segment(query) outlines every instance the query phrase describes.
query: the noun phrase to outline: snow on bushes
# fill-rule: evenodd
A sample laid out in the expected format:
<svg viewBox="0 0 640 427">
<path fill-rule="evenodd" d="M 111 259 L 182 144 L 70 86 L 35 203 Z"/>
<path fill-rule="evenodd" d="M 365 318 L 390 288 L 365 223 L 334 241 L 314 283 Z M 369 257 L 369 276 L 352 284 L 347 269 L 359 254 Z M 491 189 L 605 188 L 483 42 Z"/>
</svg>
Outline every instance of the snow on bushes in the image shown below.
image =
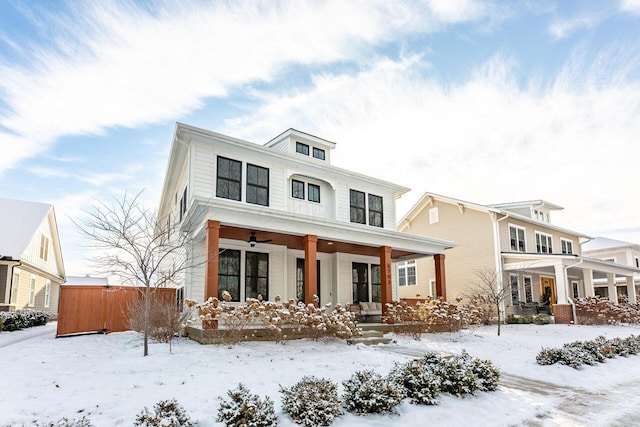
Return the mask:
<svg viewBox="0 0 640 427">
<path fill-rule="evenodd" d="M 383 377 L 375 371 L 369 370 L 363 370 L 355 373 L 347 380 L 342 383 L 344 388 L 343 400 L 348 411 L 360 414 L 369 414 L 391 412 L 395 406 L 399 404 L 404 397 L 403 389 L 395 383 Z"/>
<path fill-rule="evenodd" d="M 626 338 L 615 338 L 608 340 L 602 335 L 593 340 L 589 341 L 577 341 L 565 344 L 560 348 L 543 348 L 536 357 L 537 363 L 541 365 L 551 365 L 557 363 L 575 368 L 576 369 L 583 365 L 594 365 L 597 363 L 602 363 L 608 358 L 633 355 L 640 353 L 640 336 L 631 335 Z"/>
<path fill-rule="evenodd" d="M 155 404 L 153 414 L 145 407 L 143 411 L 137 415 L 134 426 L 151 427 L 191 427 L 195 425 L 190 419 L 181 405 L 174 399 L 169 400 L 164 400 Z"/>
<path fill-rule="evenodd" d="M 266 396 L 263 401 L 258 395 L 252 395 L 244 385 L 240 383 L 236 389 L 227 391 L 230 400 L 223 400 L 218 409 L 218 415 L 217 422 L 223 422 L 226 426 L 241 427 L 266 427 L 277 426 L 277 419 L 274 408 L 273 402 Z"/>
<path fill-rule="evenodd" d="M 30 310 L 19 310 L 15 311 L 0 312 L 0 319 L 3 327 L 0 330 L 9 331 L 13 331 L 36 326 L 41 326 L 46 324 L 49 318 L 48 314 L 40 311 Z"/>
<path fill-rule="evenodd" d="M 620 303 L 616 304 L 607 299 L 595 296 L 597 297 L 578 298 L 575 302 L 575 306 L 578 323 L 591 325 L 598 324 L 640 323 L 640 304 L 630 304 L 623 297 Z"/>
<path fill-rule="evenodd" d="M 465 394 L 472 394 L 476 391 L 491 391 L 496 390 L 500 375 L 498 368 L 495 367 L 491 361 L 472 357 L 467 352 L 463 350 L 460 355 L 453 355 L 449 359 L 432 352 L 426 354 L 421 361 L 436 375 L 440 377 L 441 383 L 440 387 L 442 392 L 461 396 Z"/>
<path fill-rule="evenodd" d="M 414 305 L 410 305 L 403 301 L 399 302 L 394 302 L 386 304 L 387 310 L 387 314 L 384 319 L 388 323 L 401 324 L 405 325 L 404 329 L 414 338 L 419 340 L 422 333 L 447 331 L 452 332 L 457 331 L 468 325 L 481 322 L 483 316 L 479 314 L 477 307 L 467 309 L 459 306 L 457 304 L 428 297 L 424 302 L 419 302 Z"/>
<path fill-rule="evenodd" d="M 340 400 L 338 396 L 337 387 L 334 383 L 326 379 L 321 379 L 311 376 L 305 376 L 297 383 L 290 388 L 280 387 L 283 408 L 291 417 L 296 423 L 304 425 L 308 427 L 319 426 L 329 426 L 334 420 L 334 419 L 342 414 Z"/>
<path fill-rule="evenodd" d="M 424 360 L 416 359 L 403 364 L 396 364 L 389 374 L 389 379 L 404 389 L 404 395 L 410 399 L 412 404 L 433 405 L 438 403 L 437 397 L 440 392 L 441 379 L 427 365 Z"/>
<path fill-rule="evenodd" d="M 92 427 L 94 426 L 90 420 L 85 416 L 81 418 L 77 419 L 64 417 L 56 421 L 55 422 L 51 421 L 45 424 L 41 424 L 36 421 L 31 424 L 34 427 Z"/>
<path fill-rule="evenodd" d="M 554 323 L 553 318 L 546 314 L 539 314 L 533 315 L 529 314 L 519 315 L 508 314 L 505 319 L 505 323 L 510 324 L 534 324 L 541 325 L 550 324 Z"/>
</svg>

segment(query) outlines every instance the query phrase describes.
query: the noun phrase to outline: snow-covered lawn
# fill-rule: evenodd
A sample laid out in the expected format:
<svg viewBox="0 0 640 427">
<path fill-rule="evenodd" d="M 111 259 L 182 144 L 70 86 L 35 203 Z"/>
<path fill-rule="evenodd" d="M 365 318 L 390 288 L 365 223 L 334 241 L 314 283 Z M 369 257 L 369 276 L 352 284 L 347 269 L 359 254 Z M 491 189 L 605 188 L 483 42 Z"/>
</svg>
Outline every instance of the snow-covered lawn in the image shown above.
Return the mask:
<svg viewBox="0 0 640 427">
<path fill-rule="evenodd" d="M 152 344 L 149 357 L 142 357 L 142 340 L 138 334 L 130 332 L 55 339 L 55 323 L 22 331 L 0 333 L 0 355 L 3 391 L 0 401 L 0 425 L 29 425 L 36 419 L 42 424 L 65 417 L 78 419 L 85 415 L 97 426 L 131 426 L 137 414 L 146 406 L 150 408 L 159 400 L 175 398 L 201 426 L 214 426 L 219 402 L 229 389 L 242 382 L 254 393 L 273 398 L 281 426 L 296 425 L 281 411 L 279 385 L 291 386 L 305 375 L 324 377 L 340 383 L 357 370 L 373 369 L 385 375 L 396 362 L 403 362 L 427 350 L 458 353 L 465 348 L 471 355 L 492 360 L 504 375 L 499 391 L 460 398 L 443 395 L 439 406 L 416 406 L 404 401 L 393 415 L 358 416 L 345 413 L 333 426 L 416 426 L 420 425 L 487 426 L 626 425 L 640 420 L 640 356 L 612 359 L 603 364 L 578 370 L 563 366 L 538 366 L 534 359 L 541 347 L 558 347 L 569 341 L 592 339 L 601 334 L 609 338 L 640 334 L 640 326 L 506 325 L 498 338 L 495 326 L 464 330 L 460 332 L 424 335 L 420 342 L 405 336 L 393 336 L 393 344 L 374 346 L 348 345 L 343 341 L 292 341 L 281 344 L 266 342 L 243 343 L 230 347 L 219 345 L 204 346 L 185 339 L 176 339 L 172 354 L 167 344 Z"/>
</svg>

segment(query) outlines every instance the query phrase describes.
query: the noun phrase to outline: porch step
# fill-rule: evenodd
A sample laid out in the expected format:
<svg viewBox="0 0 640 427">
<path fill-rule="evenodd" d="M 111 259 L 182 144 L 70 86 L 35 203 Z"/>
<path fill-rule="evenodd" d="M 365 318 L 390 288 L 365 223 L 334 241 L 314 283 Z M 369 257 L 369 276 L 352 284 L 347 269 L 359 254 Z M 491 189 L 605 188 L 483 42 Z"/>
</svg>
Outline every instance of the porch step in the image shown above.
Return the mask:
<svg viewBox="0 0 640 427">
<path fill-rule="evenodd" d="M 383 333 L 379 331 L 375 330 L 365 330 L 360 337 L 349 339 L 346 341 L 350 344 L 363 344 L 368 345 L 387 344 L 393 341 L 389 338 L 385 338 Z"/>
</svg>

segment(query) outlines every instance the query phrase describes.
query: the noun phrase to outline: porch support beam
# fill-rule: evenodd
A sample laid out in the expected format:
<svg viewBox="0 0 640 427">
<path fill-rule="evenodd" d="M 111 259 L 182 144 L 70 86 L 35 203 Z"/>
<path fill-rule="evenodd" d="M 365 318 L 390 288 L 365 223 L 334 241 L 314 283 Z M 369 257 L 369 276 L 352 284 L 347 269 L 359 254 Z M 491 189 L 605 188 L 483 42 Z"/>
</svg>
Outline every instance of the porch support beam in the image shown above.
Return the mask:
<svg viewBox="0 0 640 427">
<path fill-rule="evenodd" d="M 313 296 L 318 294 L 317 271 L 317 241 L 318 239 L 316 235 L 306 235 L 303 239 L 305 254 L 305 268 L 304 272 L 305 276 L 305 293 L 305 305 L 312 304 L 316 305 Z"/>
<path fill-rule="evenodd" d="M 609 301 L 614 302 L 612 303 L 617 303 L 618 301 L 617 289 L 615 281 L 615 274 L 611 273 L 607 273 L 607 281 L 608 295 Z"/>
<path fill-rule="evenodd" d="M 593 283 L 593 270 L 588 269 L 584 269 L 583 272 L 583 278 L 585 294 L 586 297 L 594 297 L 595 293 Z"/>
<path fill-rule="evenodd" d="M 208 220 L 206 224 L 206 247 L 207 255 L 205 265 L 205 301 L 212 297 L 218 297 L 219 288 L 218 275 L 219 247 L 220 221 Z"/>
<path fill-rule="evenodd" d="M 567 286 L 568 282 L 566 270 L 562 263 L 554 264 L 556 287 L 556 294 L 557 304 L 569 304 L 568 296 L 567 291 Z"/>
<path fill-rule="evenodd" d="M 436 290 L 437 297 L 445 301 L 447 297 L 446 294 L 446 286 L 445 263 L 445 254 L 435 254 L 434 257 L 435 270 Z"/>
<path fill-rule="evenodd" d="M 625 276 L 627 287 L 628 302 L 631 304 L 635 304 L 637 300 L 637 297 L 634 283 L 633 276 Z"/>
<path fill-rule="evenodd" d="M 0 303 L 2 303 L 8 305 L 10 304 L 10 292 L 13 285 L 12 270 L 13 270 L 11 265 L 6 265 L 6 269 L 5 290 L 5 294 L 3 297 L 3 301 L 0 301 Z"/>
<path fill-rule="evenodd" d="M 392 289 L 392 280 L 391 247 L 387 246 L 380 247 L 380 271 L 382 314 L 387 315 L 387 309 L 386 304 L 391 303 L 393 298 Z"/>
</svg>

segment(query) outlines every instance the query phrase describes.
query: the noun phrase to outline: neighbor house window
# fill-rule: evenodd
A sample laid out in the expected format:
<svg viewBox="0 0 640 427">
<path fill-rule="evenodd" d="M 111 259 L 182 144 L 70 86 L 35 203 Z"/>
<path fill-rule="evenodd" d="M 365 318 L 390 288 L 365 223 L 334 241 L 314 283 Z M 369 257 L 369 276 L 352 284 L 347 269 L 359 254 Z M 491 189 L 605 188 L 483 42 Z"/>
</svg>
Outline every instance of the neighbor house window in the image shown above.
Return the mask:
<svg viewBox="0 0 640 427">
<path fill-rule="evenodd" d="M 354 190 L 350 190 L 350 221 L 355 223 L 366 224 L 366 218 L 365 193 L 360 191 Z"/>
<path fill-rule="evenodd" d="M 437 296 L 436 281 L 435 279 L 431 279 L 430 278 L 429 283 L 430 296 L 435 299 Z"/>
<path fill-rule="evenodd" d="M 268 300 L 269 254 L 265 253 L 251 252 L 246 252 L 245 261 L 246 261 L 245 270 L 245 299 L 252 298 L 257 298 L 261 295 L 264 300 Z"/>
<path fill-rule="evenodd" d="M 45 292 L 44 307 L 48 308 L 50 305 L 51 284 L 51 281 L 47 279 L 45 287 Z"/>
<path fill-rule="evenodd" d="M 216 192 L 216 196 L 227 199 L 241 201 L 242 170 L 242 162 L 222 157 L 217 157 L 217 171 Z"/>
<path fill-rule="evenodd" d="M 553 253 L 552 246 L 552 236 L 544 233 L 536 232 L 536 245 L 538 253 L 546 253 L 550 254 Z"/>
<path fill-rule="evenodd" d="M 520 298 L 519 289 L 518 276 L 516 275 L 511 275 L 509 276 L 510 280 L 511 300 L 511 301 L 514 306 L 519 304 Z"/>
<path fill-rule="evenodd" d="M 529 276 L 524 276 L 524 282 L 525 298 L 525 302 L 529 303 L 533 302 L 532 287 L 532 278 Z"/>
<path fill-rule="evenodd" d="M 312 183 L 308 184 L 308 200 L 312 202 L 320 203 L 320 187 L 319 185 L 311 184 Z"/>
<path fill-rule="evenodd" d="M 562 254 L 573 254 L 573 242 L 569 240 L 563 239 L 561 239 L 561 242 Z"/>
<path fill-rule="evenodd" d="M 36 287 L 36 277 L 35 275 L 31 275 L 29 291 L 29 295 L 28 304 L 31 307 L 35 306 Z"/>
<path fill-rule="evenodd" d="M 409 261 L 399 263 L 398 268 L 398 276 L 399 286 L 413 286 L 417 284 L 416 271 L 416 260 L 411 260 Z"/>
<path fill-rule="evenodd" d="M 510 247 L 512 251 L 526 252 L 525 234 L 525 230 L 524 228 L 512 225 L 509 225 Z"/>
<path fill-rule="evenodd" d="M 309 145 L 298 142 L 296 142 L 296 152 L 305 155 L 309 155 Z"/>
<path fill-rule="evenodd" d="M 15 271 L 14 271 L 12 284 L 11 299 L 11 304 L 17 304 L 19 294 L 20 274 L 19 272 Z"/>
<path fill-rule="evenodd" d="M 251 164 L 247 164 L 246 202 L 249 203 L 265 206 L 269 206 L 269 169 Z"/>
<path fill-rule="evenodd" d="M 372 296 L 371 301 L 374 302 L 381 302 L 381 284 L 380 265 L 371 265 L 371 292 Z"/>
<path fill-rule="evenodd" d="M 314 147 L 313 150 L 313 157 L 321 160 L 325 160 L 325 151 L 322 149 L 321 149 Z"/>
<path fill-rule="evenodd" d="M 370 194 L 368 195 L 369 211 L 369 225 L 379 227 L 383 227 L 383 198 L 375 195 Z"/>
<path fill-rule="evenodd" d="M 294 198 L 301 199 L 305 199 L 305 183 L 301 181 L 296 180 L 292 180 L 292 197 Z"/>
<path fill-rule="evenodd" d="M 439 212 L 438 207 L 434 207 L 430 209 L 429 210 L 429 224 L 433 224 L 439 222 Z"/>
<path fill-rule="evenodd" d="M 635 258 L 635 264 L 636 268 L 640 268 L 640 258 L 636 257 Z"/>
<path fill-rule="evenodd" d="M 572 281 L 572 285 L 573 297 L 575 299 L 579 298 L 579 285 L 577 281 Z"/>
<path fill-rule="evenodd" d="M 183 193 L 180 199 L 179 214 L 179 221 L 180 223 L 183 219 L 187 209 L 187 187 L 185 186 Z"/>
<path fill-rule="evenodd" d="M 49 242 L 49 238 L 43 234 L 41 234 L 40 250 L 39 255 L 39 256 L 42 260 L 47 261 L 48 259 Z"/>
<path fill-rule="evenodd" d="M 240 254 L 241 256 L 240 250 L 220 249 L 218 260 L 218 274 L 219 292 L 218 297 L 222 302 L 223 298 L 222 295 L 226 290 L 231 296 L 231 301 L 240 302 Z"/>
</svg>

